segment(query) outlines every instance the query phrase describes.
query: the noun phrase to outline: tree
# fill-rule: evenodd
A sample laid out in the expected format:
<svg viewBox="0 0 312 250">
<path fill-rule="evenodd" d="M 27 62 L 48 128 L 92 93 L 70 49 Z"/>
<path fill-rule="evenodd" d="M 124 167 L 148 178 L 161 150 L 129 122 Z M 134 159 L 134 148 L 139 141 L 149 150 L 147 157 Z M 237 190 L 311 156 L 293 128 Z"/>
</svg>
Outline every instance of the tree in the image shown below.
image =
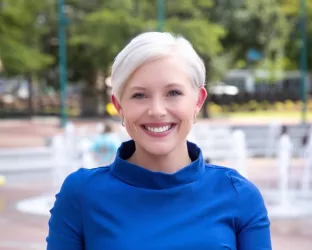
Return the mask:
<svg viewBox="0 0 312 250">
<path fill-rule="evenodd" d="M 206 66 L 207 74 L 206 87 L 207 87 L 222 76 L 227 69 L 229 59 L 230 58 L 223 53 L 223 47 L 220 40 L 227 34 L 223 27 L 210 21 L 209 14 L 213 5 L 213 2 L 208 0 L 204 1 L 198 0 L 199 1 L 186 0 L 184 1 L 167 1 L 167 16 L 165 28 L 174 33 L 183 35 L 186 38 L 192 43 L 195 49 L 203 59 Z M 209 95 L 202 109 L 202 115 L 205 119 L 209 117 L 208 109 L 209 101 Z"/>
<path fill-rule="evenodd" d="M 286 45 L 292 31 L 293 23 L 288 19 L 286 14 L 281 10 L 281 6 L 279 2 L 275 0 L 243 1 L 217 0 L 213 10 L 212 16 L 212 20 L 223 25 L 228 32 L 222 43 L 226 51 L 232 51 L 235 60 L 234 61 L 233 67 L 250 67 L 251 63 L 246 56 L 249 49 L 254 49 L 259 51 L 263 56 L 263 60 L 253 66 L 261 68 L 274 69 L 282 69 L 287 67 L 288 63 L 286 55 Z"/>
<path fill-rule="evenodd" d="M 286 50 L 286 55 L 289 59 L 289 69 L 296 69 L 300 68 L 300 58 L 301 42 L 302 36 L 301 38 L 300 21 L 300 0 L 296 1 L 286 0 L 279 0 L 280 5 L 281 3 L 281 8 L 289 20 L 294 23 L 292 31 L 290 35 L 290 39 L 287 41 Z M 307 23 L 306 23 L 308 42 L 312 40 L 312 25 L 309 21 L 312 14 L 312 2 L 307 0 L 306 3 Z M 308 59 L 308 67 L 311 72 L 312 68 L 312 46 L 308 45 L 308 49 L 307 53 Z"/>
<path fill-rule="evenodd" d="M 44 5 L 43 1 L 30 0 L 26 1 L 18 0 L 2 0 L 0 3 L 0 56 L 3 62 L 4 73 L 8 75 L 15 75 L 37 71 L 46 67 L 53 62 L 53 58 L 49 55 L 42 53 L 40 47 L 40 39 L 42 34 L 44 34 L 45 30 L 41 23 L 41 11 Z"/>
<path fill-rule="evenodd" d="M 95 89 L 99 71 L 108 76 L 114 58 L 117 54 L 129 41 L 134 36 L 144 31 L 156 30 L 157 26 L 157 20 L 156 1 L 152 0 L 141 1 L 135 0 L 118 0 L 114 1 L 101 1 L 96 11 L 92 11 L 88 13 L 78 22 L 72 27 L 71 32 L 70 50 L 75 51 L 75 55 L 79 50 L 79 57 L 72 57 L 71 66 L 78 67 L 82 70 L 74 70 L 76 79 L 83 78 L 87 80 L 90 91 Z M 225 33 L 223 28 L 210 22 L 205 16 L 205 11 L 212 6 L 210 1 L 198 1 L 185 0 L 184 2 L 171 0 L 173 1 L 166 1 L 166 14 L 165 31 L 169 31 L 184 36 L 192 42 L 195 48 L 204 59 L 207 65 L 211 65 L 218 58 L 218 54 L 222 51 L 222 47 L 220 43 L 220 39 Z M 208 73 L 208 78 L 211 79 L 212 75 Z M 213 72 L 211 69 L 207 72 Z"/>
<path fill-rule="evenodd" d="M 132 15 L 135 10 L 132 1 L 122 0 L 117 1 L 99 1 L 97 8 L 92 11 L 86 12 L 83 6 L 77 6 L 74 12 L 77 13 L 77 7 L 80 7 L 83 15 L 79 16 L 70 28 L 69 53 L 69 64 L 72 72 L 71 81 L 83 80 L 87 83 L 84 93 L 84 102 L 83 113 L 86 115 L 105 115 L 105 107 L 108 102 L 107 88 L 103 80 L 110 75 L 110 67 L 116 55 L 133 36 L 141 32 L 143 24 L 138 17 Z"/>
</svg>

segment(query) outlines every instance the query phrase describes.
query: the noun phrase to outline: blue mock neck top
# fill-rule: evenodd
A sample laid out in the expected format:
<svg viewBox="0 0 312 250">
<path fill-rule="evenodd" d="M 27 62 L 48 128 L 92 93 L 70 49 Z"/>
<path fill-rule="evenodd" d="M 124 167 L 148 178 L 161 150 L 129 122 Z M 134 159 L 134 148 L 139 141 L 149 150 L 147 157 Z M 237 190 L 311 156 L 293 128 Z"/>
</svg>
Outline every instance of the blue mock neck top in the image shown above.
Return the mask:
<svg viewBox="0 0 312 250">
<path fill-rule="evenodd" d="M 256 250 L 271 250 L 270 225 L 263 199 L 258 189 L 250 182 L 233 169 L 208 164 L 204 163 L 201 151 L 195 144 L 187 142 L 188 150 L 192 163 L 173 174 L 154 172 L 142 167 L 130 163 L 126 160 L 135 152 L 135 144 L 132 140 L 122 144 L 118 150 L 115 161 L 109 166 L 92 169 L 80 169 L 68 176 L 64 182 L 53 206 L 49 223 L 49 233 L 47 239 L 47 250 L 54 250 L 191 250 L 217 250 L 221 249 Z"/>
<path fill-rule="evenodd" d="M 172 188 L 187 184 L 193 182 L 201 176 L 205 171 L 205 167 L 202 155 L 200 150 L 192 143 L 188 142 L 188 148 L 191 148 L 195 150 L 189 150 L 189 155 L 192 161 L 192 163 L 184 168 L 173 174 L 168 174 L 160 172 L 154 172 L 142 167 L 130 163 L 125 160 L 130 158 L 135 150 L 135 145 L 132 140 L 128 142 L 124 143 L 122 147 L 118 150 L 118 156 L 115 161 L 111 166 L 111 173 L 122 181 L 136 187 L 150 189 L 165 189 Z"/>
</svg>

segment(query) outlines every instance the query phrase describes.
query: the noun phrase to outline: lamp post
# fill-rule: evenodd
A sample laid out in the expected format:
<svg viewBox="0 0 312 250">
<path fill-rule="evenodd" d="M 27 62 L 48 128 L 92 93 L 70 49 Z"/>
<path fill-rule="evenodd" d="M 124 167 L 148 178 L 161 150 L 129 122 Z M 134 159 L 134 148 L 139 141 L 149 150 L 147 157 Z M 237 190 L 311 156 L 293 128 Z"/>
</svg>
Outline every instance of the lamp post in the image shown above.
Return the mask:
<svg viewBox="0 0 312 250">
<path fill-rule="evenodd" d="M 59 56 L 59 70 L 60 92 L 60 105 L 61 107 L 60 112 L 61 126 L 63 129 L 66 125 L 67 121 L 67 107 L 66 103 L 67 95 L 67 68 L 66 47 L 66 33 L 67 19 L 64 10 L 64 0 L 58 0 L 58 34 Z"/>
<path fill-rule="evenodd" d="M 160 32 L 163 32 L 164 22 L 165 17 L 164 19 L 165 14 L 164 11 L 165 11 L 164 4 L 164 0 L 157 0 L 157 9 L 158 25 L 158 29 L 156 29 Z"/>
<path fill-rule="evenodd" d="M 302 110 L 302 123 L 306 123 L 307 108 L 306 101 L 307 95 L 306 91 L 307 83 L 307 34 L 306 25 L 307 21 L 306 6 L 306 0 L 300 0 L 300 21 L 301 41 L 300 62 L 301 82 L 301 90 Z"/>
</svg>

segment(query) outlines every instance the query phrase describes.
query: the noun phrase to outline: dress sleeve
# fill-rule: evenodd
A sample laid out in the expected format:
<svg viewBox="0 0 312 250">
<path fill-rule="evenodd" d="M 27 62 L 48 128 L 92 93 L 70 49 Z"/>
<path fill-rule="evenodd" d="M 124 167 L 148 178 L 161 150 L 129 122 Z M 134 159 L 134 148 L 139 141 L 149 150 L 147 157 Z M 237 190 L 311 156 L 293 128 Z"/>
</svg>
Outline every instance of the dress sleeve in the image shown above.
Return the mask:
<svg viewBox="0 0 312 250">
<path fill-rule="evenodd" d="M 238 202 L 238 213 L 236 226 L 237 246 L 237 250 L 271 250 L 270 223 L 268 216 L 267 210 L 265 206 L 263 198 L 258 188 L 253 184 L 234 170 L 231 175 L 232 183 L 236 191 Z"/>
<path fill-rule="evenodd" d="M 56 196 L 56 200 L 53 207 L 50 211 L 51 215 L 48 226 L 49 226 L 49 230 L 48 235 L 46 239 L 47 243 L 47 250 L 83 250 L 83 240 L 82 215 L 81 207 L 82 183 L 82 178 L 83 170 L 81 169 L 73 173 L 68 176 L 65 180 L 59 192 Z"/>
</svg>

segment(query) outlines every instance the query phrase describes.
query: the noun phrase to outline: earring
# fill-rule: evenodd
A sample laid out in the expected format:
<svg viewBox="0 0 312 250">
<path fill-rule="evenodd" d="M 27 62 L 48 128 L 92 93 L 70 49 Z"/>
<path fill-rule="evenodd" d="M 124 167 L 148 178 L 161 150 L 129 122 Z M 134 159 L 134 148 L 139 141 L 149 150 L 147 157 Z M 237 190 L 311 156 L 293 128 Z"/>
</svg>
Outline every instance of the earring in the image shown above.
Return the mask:
<svg viewBox="0 0 312 250">
<path fill-rule="evenodd" d="M 124 128 L 125 125 L 124 124 L 124 117 L 122 117 L 121 120 L 121 124 Z"/>
<path fill-rule="evenodd" d="M 197 121 L 197 117 L 194 113 L 193 122 L 194 125 Z"/>
</svg>

